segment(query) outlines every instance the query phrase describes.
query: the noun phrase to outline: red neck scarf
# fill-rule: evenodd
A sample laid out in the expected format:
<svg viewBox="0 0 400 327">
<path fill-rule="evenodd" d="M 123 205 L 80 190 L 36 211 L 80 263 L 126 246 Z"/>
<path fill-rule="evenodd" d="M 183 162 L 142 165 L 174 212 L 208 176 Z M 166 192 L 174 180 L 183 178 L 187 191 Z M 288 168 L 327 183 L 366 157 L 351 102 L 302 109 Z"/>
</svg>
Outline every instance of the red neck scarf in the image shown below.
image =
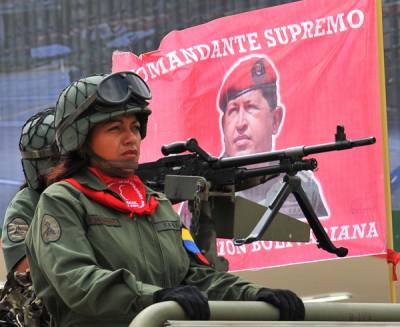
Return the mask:
<svg viewBox="0 0 400 327">
<path fill-rule="evenodd" d="M 147 203 L 146 200 L 146 191 L 143 183 L 138 176 L 134 175 L 126 178 L 118 178 L 105 175 L 97 169 L 93 167 L 89 167 L 89 170 L 107 185 L 107 187 L 116 193 L 119 194 L 124 201 L 122 201 L 111 194 L 103 191 L 96 191 L 80 184 L 79 182 L 72 178 L 65 180 L 80 190 L 87 196 L 95 201 L 123 212 L 129 212 L 131 218 L 135 214 L 141 215 L 146 214 L 146 215 L 153 214 L 157 208 L 158 202 L 152 195 Z"/>
</svg>

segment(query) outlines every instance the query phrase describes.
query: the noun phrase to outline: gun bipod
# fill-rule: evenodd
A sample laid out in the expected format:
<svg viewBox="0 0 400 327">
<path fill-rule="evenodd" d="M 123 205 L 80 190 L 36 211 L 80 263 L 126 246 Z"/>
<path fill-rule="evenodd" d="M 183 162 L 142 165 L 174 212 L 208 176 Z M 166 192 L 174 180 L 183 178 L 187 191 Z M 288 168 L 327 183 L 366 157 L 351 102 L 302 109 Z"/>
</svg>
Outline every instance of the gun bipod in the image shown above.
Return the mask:
<svg viewBox="0 0 400 327">
<path fill-rule="evenodd" d="M 234 244 L 238 246 L 260 240 L 262 236 L 274 219 L 287 198 L 292 192 L 316 238 L 318 247 L 328 252 L 336 254 L 339 257 L 343 257 L 347 255 L 349 249 L 342 247 L 337 247 L 333 244 L 325 231 L 316 214 L 308 198 L 301 185 L 300 177 L 286 174 L 284 177 L 284 182 L 266 211 L 254 228 L 246 238 L 236 238 L 233 240 Z"/>
</svg>

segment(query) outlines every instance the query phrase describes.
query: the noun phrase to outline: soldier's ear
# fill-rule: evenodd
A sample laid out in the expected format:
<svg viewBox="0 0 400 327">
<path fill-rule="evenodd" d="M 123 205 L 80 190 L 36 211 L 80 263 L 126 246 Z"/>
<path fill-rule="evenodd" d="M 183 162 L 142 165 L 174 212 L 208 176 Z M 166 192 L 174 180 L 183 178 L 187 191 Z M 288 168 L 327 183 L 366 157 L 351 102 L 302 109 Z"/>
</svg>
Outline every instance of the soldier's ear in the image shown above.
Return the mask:
<svg viewBox="0 0 400 327">
<path fill-rule="evenodd" d="M 279 128 L 282 122 L 283 114 L 283 109 L 279 106 L 275 108 L 275 109 L 272 113 L 272 120 L 273 134 L 276 134 L 279 130 Z"/>
</svg>

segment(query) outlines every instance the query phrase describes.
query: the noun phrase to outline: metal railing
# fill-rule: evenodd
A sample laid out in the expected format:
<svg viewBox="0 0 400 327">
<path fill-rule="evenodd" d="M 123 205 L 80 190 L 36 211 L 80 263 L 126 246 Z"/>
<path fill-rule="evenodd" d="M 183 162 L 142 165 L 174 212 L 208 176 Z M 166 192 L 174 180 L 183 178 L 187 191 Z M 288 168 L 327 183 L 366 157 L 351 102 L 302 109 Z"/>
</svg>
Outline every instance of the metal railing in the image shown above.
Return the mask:
<svg viewBox="0 0 400 327">
<path fill-rule="evenodd" d="M 340 321 L 344 322 L 348 321 L 369 322 L 399 322 L 398 324 L 391 323 L 392 326 L 400 325 L 400 304 L 372 303 L 311 303 L 305 304 L 306 312 L 305 321 Z M 230 321 L 234 322 L 243 321 L 275 321 L 279 320 L 279 311 L 271 305 L 263 302 L 245 301 L 209 301 L 211 316 L 209 326 L 213 326 L 212 321 Z M 183 310 L 178 303 L 172 301 L 168 301 L 151 305 L 138 314 L 128 327 L 164 327 L 167 321 L 180 320 L 186 320 L 188 319 Z M 201 326 L 207 326 L 207 322 L 203 322 Z"/>
</svg>

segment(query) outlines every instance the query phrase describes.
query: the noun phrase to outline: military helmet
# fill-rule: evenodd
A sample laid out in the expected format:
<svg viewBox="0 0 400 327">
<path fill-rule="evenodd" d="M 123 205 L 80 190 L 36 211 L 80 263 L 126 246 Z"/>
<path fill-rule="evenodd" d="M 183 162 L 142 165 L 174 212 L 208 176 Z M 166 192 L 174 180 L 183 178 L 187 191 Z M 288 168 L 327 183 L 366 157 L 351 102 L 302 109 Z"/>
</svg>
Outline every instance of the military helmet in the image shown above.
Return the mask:
<svg viewBox="0 0 400 327">
<path fill-rule="evenodd" d="M 29 118 L 22 128 L 19 144 L 19 148 L 21 153 L 22 163 L 24 173 L 27 184 L 34 189 L 39 189 L 44 187 L 42 178 L 46 175 L 51 167 L 57 162 L 59 153 L 55 141 L 54 114 L 54 108 L 49 108 L 40 112 Z"/>
<path fill-rule="evenodd" d="M 112 74 L 95 75 L 84 78 L 74 82 L 61 92 L 57 102 L 55 117 L 56 138 L 61 154 L 65 154 L 80 149 L 85 142 L 91 129 L 97 124 L 128 113 L 134 113 L 140 123 L 140 134 L 143 140 L 146 135 L 148 115 L 152 112 L 147 106 L 151 96 L 150 90 L 146 83 L 136 74 L 132 72 L 121 72 Z"/>
</svg>

